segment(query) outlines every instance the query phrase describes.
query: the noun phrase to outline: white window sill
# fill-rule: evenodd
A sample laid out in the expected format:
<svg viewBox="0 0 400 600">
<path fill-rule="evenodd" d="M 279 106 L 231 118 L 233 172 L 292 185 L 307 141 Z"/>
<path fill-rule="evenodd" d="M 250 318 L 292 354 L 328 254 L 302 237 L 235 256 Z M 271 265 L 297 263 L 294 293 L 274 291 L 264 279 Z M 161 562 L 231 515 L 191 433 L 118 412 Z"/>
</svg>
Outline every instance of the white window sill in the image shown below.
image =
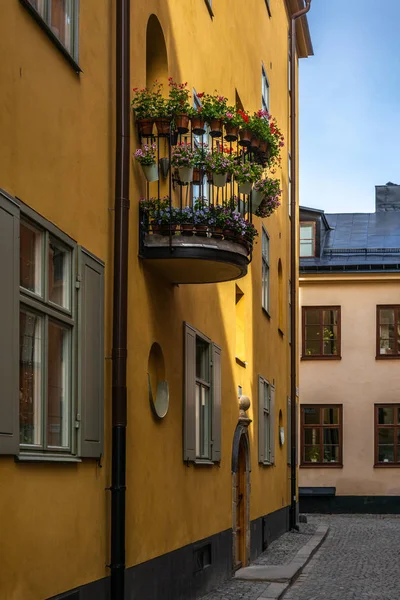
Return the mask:
<svg viewBox="0 0 400 600">
<path fill-rule="evenodd" d="M 29 453 L 22 453 L 14 457 L 17 462 L 31 462 L 40 463 L 44 462 L 63 463 L 79 463 L 83 461 L 76 456 L 57 454 L 51 454 Z"/>
</svg>

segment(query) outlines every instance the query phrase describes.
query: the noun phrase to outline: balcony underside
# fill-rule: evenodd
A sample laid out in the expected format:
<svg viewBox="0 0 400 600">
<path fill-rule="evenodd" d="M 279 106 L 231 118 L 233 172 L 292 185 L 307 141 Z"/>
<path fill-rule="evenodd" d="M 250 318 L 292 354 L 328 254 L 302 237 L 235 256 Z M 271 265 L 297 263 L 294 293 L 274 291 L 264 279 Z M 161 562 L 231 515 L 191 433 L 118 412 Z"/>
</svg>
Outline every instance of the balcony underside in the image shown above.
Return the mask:
<svg viewBox="0 0 400 600">
<path fill-rule="evenodd" d="M 220 239 L 203 237 L 195 235 L 186 237 L 181 235 L 172 237 L 154 234 L 146 236 L 141 251 L 140 256 L 144 259 L 147 266 L 172 283 L 183 284 L 189 284 L 214 283 L 235 280 L 246 275 L 249 262 L 247 249 L 239 243 Z"/>
</svg>

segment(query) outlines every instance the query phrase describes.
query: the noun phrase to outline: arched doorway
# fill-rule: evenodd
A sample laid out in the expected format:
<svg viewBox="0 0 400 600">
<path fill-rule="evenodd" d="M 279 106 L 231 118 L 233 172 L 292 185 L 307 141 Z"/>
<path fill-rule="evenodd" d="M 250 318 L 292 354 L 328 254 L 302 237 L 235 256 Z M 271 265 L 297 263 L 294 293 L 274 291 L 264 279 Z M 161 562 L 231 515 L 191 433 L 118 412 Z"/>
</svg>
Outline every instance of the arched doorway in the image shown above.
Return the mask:
<svg viewBox="0 0 400 600">
<path fill-rule="evenodd" d="M 239 423 L 236 428 L 233 441 L 232 462 L 232 491 L 233 495 L 232 512 L 233 548 L 233 567 L 235 570 L 248 565 L 250 555 L 250 462 L 249 441 L 247 428 L 247 424 Z"/>
</svg>

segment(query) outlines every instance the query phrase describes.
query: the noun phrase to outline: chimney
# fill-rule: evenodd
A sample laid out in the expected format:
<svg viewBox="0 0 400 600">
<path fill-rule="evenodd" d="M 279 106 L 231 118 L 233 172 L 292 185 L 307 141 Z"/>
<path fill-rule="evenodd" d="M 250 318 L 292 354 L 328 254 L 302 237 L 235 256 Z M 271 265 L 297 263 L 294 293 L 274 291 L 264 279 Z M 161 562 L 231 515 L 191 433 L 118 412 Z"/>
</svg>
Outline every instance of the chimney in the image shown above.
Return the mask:
<svg viewBox="0 0 400 600">
<path fill-rule="evenodd" d="M 385 212 L 392 212 L 396 211 L 400 212 L 400 185 L 395 184 L 389 181 L 386 185 L 375 186 L 376 192 L 375 209 L 376 213 Z"/>
</svg>

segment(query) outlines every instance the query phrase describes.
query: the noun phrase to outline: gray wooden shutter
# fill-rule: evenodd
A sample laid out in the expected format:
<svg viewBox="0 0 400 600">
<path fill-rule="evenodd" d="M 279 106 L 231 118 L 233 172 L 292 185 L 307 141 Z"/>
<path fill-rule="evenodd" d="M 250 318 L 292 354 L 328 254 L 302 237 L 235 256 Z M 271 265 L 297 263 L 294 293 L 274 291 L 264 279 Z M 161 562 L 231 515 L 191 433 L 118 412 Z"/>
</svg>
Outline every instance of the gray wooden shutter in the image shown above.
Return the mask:
<svg viewBox="0 0 400 600">
<path fill-rule="evenodd" d="M 215 344 L 212 344 L 212 352 L 213 400 L 212 431 L 212 459 L 215 463 L 221 461 L 221 348 Z"/>
<path fill-rule="evenodd" d="M 17 454 L 19 449 L 19 394 L 18 390 L 19 348 L 19 206 L 11 200 L 0 194 L 0 276 L 2 289 L 0 295 L 0 317 L 1 321 L 0 350 L 0 454 Z"/>
<path fill-rule="evenodd" d="M 275 411 L 275 386 L 270 383 L 270 463 L 273 464 L 275 463 L 275 443 L 276 434 Z"/>
<path fill-rule="evenodd" d="M 287 446 L 287 464 L 291 466 L 291 401 L 290 397 L 287 397 L 287 423 L 286 434 L 287 442 L 286 440 Z"/>
<path fill-rule="evenodd" d="M 183 457 L 184 461 L 194 461 L 196 458 L 196 395 L 195 391 L 196 385 L 195 375 L 196 363 L 196 331 L 189 325 L 184 322 L 184 390 L 183 423 Z"/>
<path fill-rule="evenodd" d="M 258 403 L 259 407 L 258 414 L 258 457 L 259 463 L 263 463 L 267 459 L 264 455 L 265 440 L 264 421 L 264 379 L 259 375 L 258 382 Z"/>
<path fill-rule="evenodd" d="M 104 268 L 103 263 L 91 255 L 84 248 L 79 248 L 78 257 L 78 278 L 79 282 L 78 331 L 79 338 L 78 351 L 78 386 L 79 394 L 78 411 L 80 423 L 80 456 L 85 457 L 99 458 L 103 452 L 104 426 L 104 286 Z"/>
</svg>

